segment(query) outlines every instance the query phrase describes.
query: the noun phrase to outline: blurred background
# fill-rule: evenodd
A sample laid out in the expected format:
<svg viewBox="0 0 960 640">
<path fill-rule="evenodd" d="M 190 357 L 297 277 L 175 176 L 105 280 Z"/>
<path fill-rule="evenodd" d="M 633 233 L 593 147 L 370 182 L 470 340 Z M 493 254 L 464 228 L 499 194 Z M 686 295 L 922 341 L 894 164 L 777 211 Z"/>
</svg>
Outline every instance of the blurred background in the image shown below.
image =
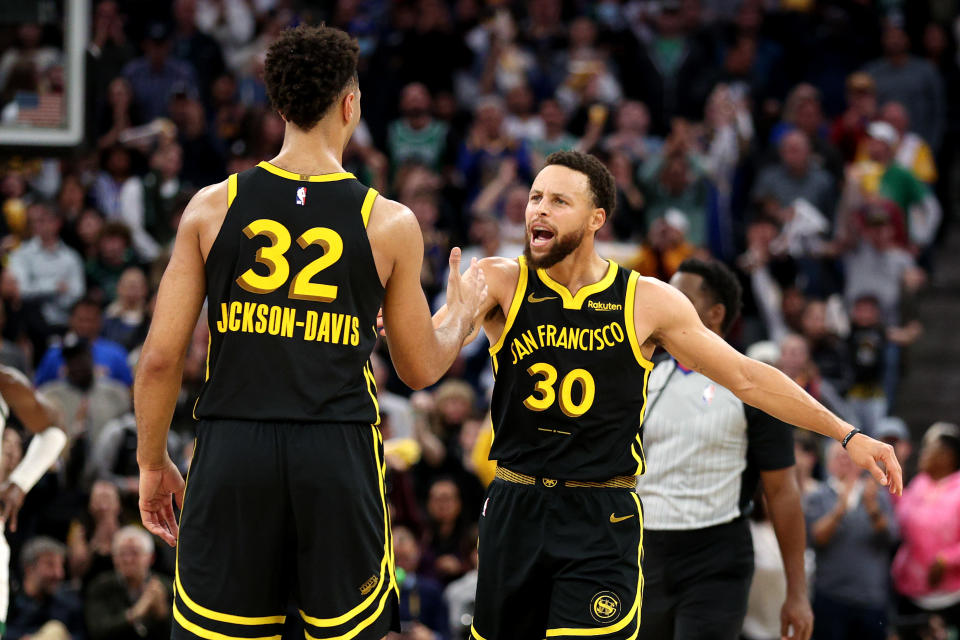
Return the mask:
<svg viewBox="0 0 960 640">
<path fill-rule="evenodd" d="M 421 281 L 434 309 L 440 306 L 449 249 L 461 245 L 466 257 L 517 256 L 524 245 L 524 214 L 530 182 L 550 152 L 574 148 L 597 155 L 617 178 L 618 204 L 599 236 L 600 253 L 644 274 L 667 280 L 685 257 L 716 257 L 736 270 L 745 291 L 745 311 L 728 338 L 738 349 L 776 365 L 841 417 L 896 446 L 910 478 L 960 479 L 960 392 L 960 236 L 956 223 L 960 129 L 960 21 L 957 0 L 349 0 L 318 2 L 289 0 L 3 0 L 0 11 L 0 363 L 23 370 L 62 410 L 70 441 L 61 461 L 28 496 L 11 542 L 11 608 L 5 638 L 169 638 L 171 553 L 136 529 L 137 472 L 130 388 L 155 295 L 183 209 L 196 190 L 279 152 L 285 124 L 267 103 L 262 77 L 265 50 L 283 28 L 322 21 L 350 32 L 359 40 L 363 119 L 343 157 L 345 170 L 414 211 L 424 233 L 426 253 Z M 393 374 L 385 343 L 375 351 L 406 638 L 465 638 L 472 618 L 477 513 L 495 466 L 486 460 L 491 434 L 487 412 L 492 376 L 483 337 L 467 348 L 444 381 L 414 395 Z M 960 609 L 960 482 L 922 493 L 934 516 L 898 504 L 899 534 L 881 554 L 892 620 L 888 637 L 957 638 L 948 622 Z M 206 319 L 201 317 L 188 355 L 169 453 L 185 472 L 192 454 L 194 401 L 202 382 L 207 340 Z M 831 468 L 823 441 L 797 436 L 798 470 L 808 491 L 847 472 Z M 13 420 L 3 436 L 4 476 L 24 450 L 24 433 Z M 910 556 L 913 543 L 932 545 L 940 570 Z M 939 599 L 911 614 L 901 605 L 932 595 Z M 763 630 L 746 630 L 744 637 L 766 640 Z M 824 551 L 811 538 L 811 561 Z M 851 577 L 866 570 L 851 561 Z"/>
</svg>

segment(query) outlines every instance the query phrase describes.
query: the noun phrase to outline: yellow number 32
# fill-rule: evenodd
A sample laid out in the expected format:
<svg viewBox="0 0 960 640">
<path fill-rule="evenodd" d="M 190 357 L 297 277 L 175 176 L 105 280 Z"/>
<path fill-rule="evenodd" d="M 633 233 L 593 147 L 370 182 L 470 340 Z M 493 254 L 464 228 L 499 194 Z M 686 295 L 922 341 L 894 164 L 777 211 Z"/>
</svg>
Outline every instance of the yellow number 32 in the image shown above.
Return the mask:
<svg viewBox="0 0 960 640">
<path fill-rule="evenodd" d="M 270 244 L 257 250 L 255 261 L 268 268 L 268 275 L 260 275 L 251 268 L 246 270 L 237 280 L 238 285 L 249 292 L 261 294 L 271 293 L 283 286 L 290 274 L 289 264 L 284 255 L 291 247 L 291 235 L 285 226 L 272 219 L 256 219 L 241 231 L 250 239 L 260 235 L 270 240 Z M 338 286 L 311 282 L 313 276 L 336 263 L 343 255 L 343 240 L 335 230 L 323 227 L 314 227 L 304 232 L 296 241 L 302 250 L 314 244 L 318 245 L 324 250 L 324 254 L 307 265 L 295 276 L 290 286 L 288 298 L 321 302 L 330 302 L 336 299 Z"/>
</svg>

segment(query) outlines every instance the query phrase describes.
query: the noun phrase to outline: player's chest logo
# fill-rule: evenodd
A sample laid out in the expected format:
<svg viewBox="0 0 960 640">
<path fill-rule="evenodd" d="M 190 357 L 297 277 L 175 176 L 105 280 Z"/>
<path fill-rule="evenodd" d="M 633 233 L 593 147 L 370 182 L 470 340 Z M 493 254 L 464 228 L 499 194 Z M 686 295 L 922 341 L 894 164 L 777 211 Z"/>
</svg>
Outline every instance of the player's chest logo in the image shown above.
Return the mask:
<svg viewBox="0 0 960 640">
<path fill-rule="evenodd" d="M 305 206 L 307 194 L 305 186 L 302 186 L 297 189 L 296 194 L 296 204 L 300 206 Z"/>
<path fill-rule="evenodd" d="M 716 395 L 716 388 L 715 384 L 711 383 L 704 389 L 701 396 L 702 400 L 707 406 L 711 405 Z"/>
</svg>

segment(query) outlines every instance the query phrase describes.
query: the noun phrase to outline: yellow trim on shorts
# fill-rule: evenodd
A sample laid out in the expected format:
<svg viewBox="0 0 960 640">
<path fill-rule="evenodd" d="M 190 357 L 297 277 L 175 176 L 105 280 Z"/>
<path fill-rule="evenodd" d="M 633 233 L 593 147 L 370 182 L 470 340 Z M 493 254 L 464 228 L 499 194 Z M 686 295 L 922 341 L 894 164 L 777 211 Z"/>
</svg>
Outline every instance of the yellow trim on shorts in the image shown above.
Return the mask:
<svg viewBox="0 0 960 640">
<path fill-rule="evenodd" d="M 627 287 L 624 309 L 626 330 L 632 350 L 637 361 L 641 366 L 649 371 L 654 367 L 653 363 L 643 356 L 638 338 L 636 334 L 635 317 L 635 309 L 636 287 L 640 274 L 634 270 L 630 275 Z M 645 394 L 646 380 L 645 378 L 644 392 Z"/>
<path fill-rule="evenodd" d="M 361 212 L 364 228 L 368 227 L 368 224 L 374 202 L 378 194 L 377 190 L 373 188 L 369 188 L 362 205 Z"/>
<path fill-rule="evenodd" d="M 237 194 L 237 174 L 235 173 L 228 176 L 228 208 L 231 206 Z"/>
<path fill-rule="evenodd" d="M 510 307 L 508 310 L 503 330 L 497 342 L 489 350 L 490 356 L 495 356 L 503 346 L 507 335 L 513 324 L 520 307 L 523 301 L 523 297 L 527 287 L 528 275 L 528 270 L 524 256 L 517 257 L 520 269 L 518 281 Z"/>
<path fill-rule="evenodd" d="M 379 431 L 375 426 L 371 425 L 374 446 L 374 450 L 381 500 L 384 511 L 384 533 L 385 539 L 384 554 L 380 569 L 380 579 L 376 589 L 360 603 L 347 612 L 334 618 L 323 619 L 309 616 L 301 608 L 300 613 L 303 620 L 312 626 L 321 628 L 339 626 L 351 620 L 364 610 L 369 607 L 376 597 L 382 592 L 380 603 L 375 612 L 360 623 L 346 634 L 335 638 L 327 638 L 323 640 L 348 640 L 372 623 L 381 614 L 386 602 L 386 597 L 396 583 L 391 564 L 393 556 L 390 541 L 389 512 L 387 507 L 384 476 L 384 464 L 381 460 L 379 449 L 382 439 Z M 304 634 L 308 640 L 320 640 L 311 636 L 305 630 Z M 386 583 L 388 588 L 383 588 Z"/>
<path fill-rule="evenodd" d="M 266 636 L 257 638 L 251 638 L 236 636 L 232 636 L 208 630 L 186 619 L 179 610 L 175 601 L 173 604 L 173 615 L 176 621 L 186 630 L 198 636 L 207 640 L 280 640 L 281 635 Z"/>
<path fill-rule="evenodd" d="M 474 625 L 472 623 L 471 626 L 470 632 L 474 638 L 475 637 L 478 640 L 487 640 L 477 632 Z"/>
<path fill-rule="evenodd" d="M 373 402 L 376 414 L 376 421 L 372 424 L 375 426 L 380 424 L 381 420 L 379 409 L 379 404 L 376 396 L 378 391 L 372 369 L 369 359 L 363 369 L 364 377 L 367 383 L 367 390 Z"/>
<path fill-rule="evenodd" d="M 192 612 L 204 618 L 216 621 L 242 625 L 282 624 L 286 619 L 286 615 L 251 617 L 220 613 L 204 607 L 194 602 L 187 594 L 180 579 L 179 570 L 179 544 L 176 548 L 175 563 L 175 574 L 174 578 L 176 593 Z M 187 473 L 184 490 L 184 508 L 186 499 L 192 465 L 197 455 L 197 437 L 194 441 L 193 459 Z M 180 517 L 178 523 L 178 529 L 182 522 L 183 508 L 181 508 Z M 229 638 L 229 636 L 207 632 L 218 637 Z M 205 636 L 195 632 L 203 637 L 211 638 L 214 636 Z M 187 624 L 193 624 L 188 621 Z"/>
<path fill-rule="evenodd" d="M 637 559 L 638 577 L 635 600 L 631 608 L 627 613 L 618 623 L 604 627 L 590 628 L 568 628 L 548 629 L 545 634 L 547 638 L 559 636 L 599 636 L 606 635 L 620 631 L 636 618 L 637 629 L 627 640 L 634 640 L 638 634 L 640 619 L 640 607 L 644 582 L 642 568 L 643 531 L 642 510 L 639 498 L 635 492 L 630 494 L 635 501 L 641 530 L 640 542 L 638 546 L 638 555 Z"/>
<path fill-rule="evenodd" d="M 355 178 L 354 174 L 347 172 L 339 172 L 317 175 L 307 175 L 294 173 L 280 168 L 266 161 L 260 161 L 257 166 L 271 173 L 291 180 L 315 182 L 329 182 Z"/>
<path fill-rule="evenodd" d="M 609 259 L 609 266 L 607 272 L 600 281 L 580 288 L 575 295 L 572 295 L 567 287 L 553 280 L 544 269 L 538 269 L 537 273 L 541 281 L 549 288 L 560 295 L 563 304 L 563 308 L 579 310 L 590 295 L 607 289 L 615 280 L 619 268 L 615 261 Z"/>
</svg>

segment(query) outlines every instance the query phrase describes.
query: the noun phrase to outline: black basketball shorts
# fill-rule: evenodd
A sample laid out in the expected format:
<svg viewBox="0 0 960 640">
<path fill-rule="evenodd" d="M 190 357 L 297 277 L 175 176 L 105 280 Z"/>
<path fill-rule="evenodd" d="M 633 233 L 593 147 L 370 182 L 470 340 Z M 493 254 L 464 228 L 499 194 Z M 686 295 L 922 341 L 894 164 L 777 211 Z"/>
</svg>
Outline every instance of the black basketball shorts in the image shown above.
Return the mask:
<svg viewBox="0 0 960 640">
<path fill-rule="evenodd" d="M 479 523 L 479 557 L 478 580 L 472 635 L 475 640 L 555 640 L 593 637 L 608 640 L 630 640 L 637 637 L 642 595 L 642 507 L 633 489 L 569 487 L 555 480 L 536 478 L 533 484 L 521 484 L 504 480 L 500 473 L 489 488 Z"/>
<path fill-rule="evenodd" d="M 384 483 L 385 469 L 380 431 L 371 425 L 275 423 L 229 420 L 201 420 L 185 493 L 176 561 L 173 638 L 279 640 L 290 601 L 297 603 L 308 639 L 378 640 L 397 627 L 398 595 Z"/>
</svg>

